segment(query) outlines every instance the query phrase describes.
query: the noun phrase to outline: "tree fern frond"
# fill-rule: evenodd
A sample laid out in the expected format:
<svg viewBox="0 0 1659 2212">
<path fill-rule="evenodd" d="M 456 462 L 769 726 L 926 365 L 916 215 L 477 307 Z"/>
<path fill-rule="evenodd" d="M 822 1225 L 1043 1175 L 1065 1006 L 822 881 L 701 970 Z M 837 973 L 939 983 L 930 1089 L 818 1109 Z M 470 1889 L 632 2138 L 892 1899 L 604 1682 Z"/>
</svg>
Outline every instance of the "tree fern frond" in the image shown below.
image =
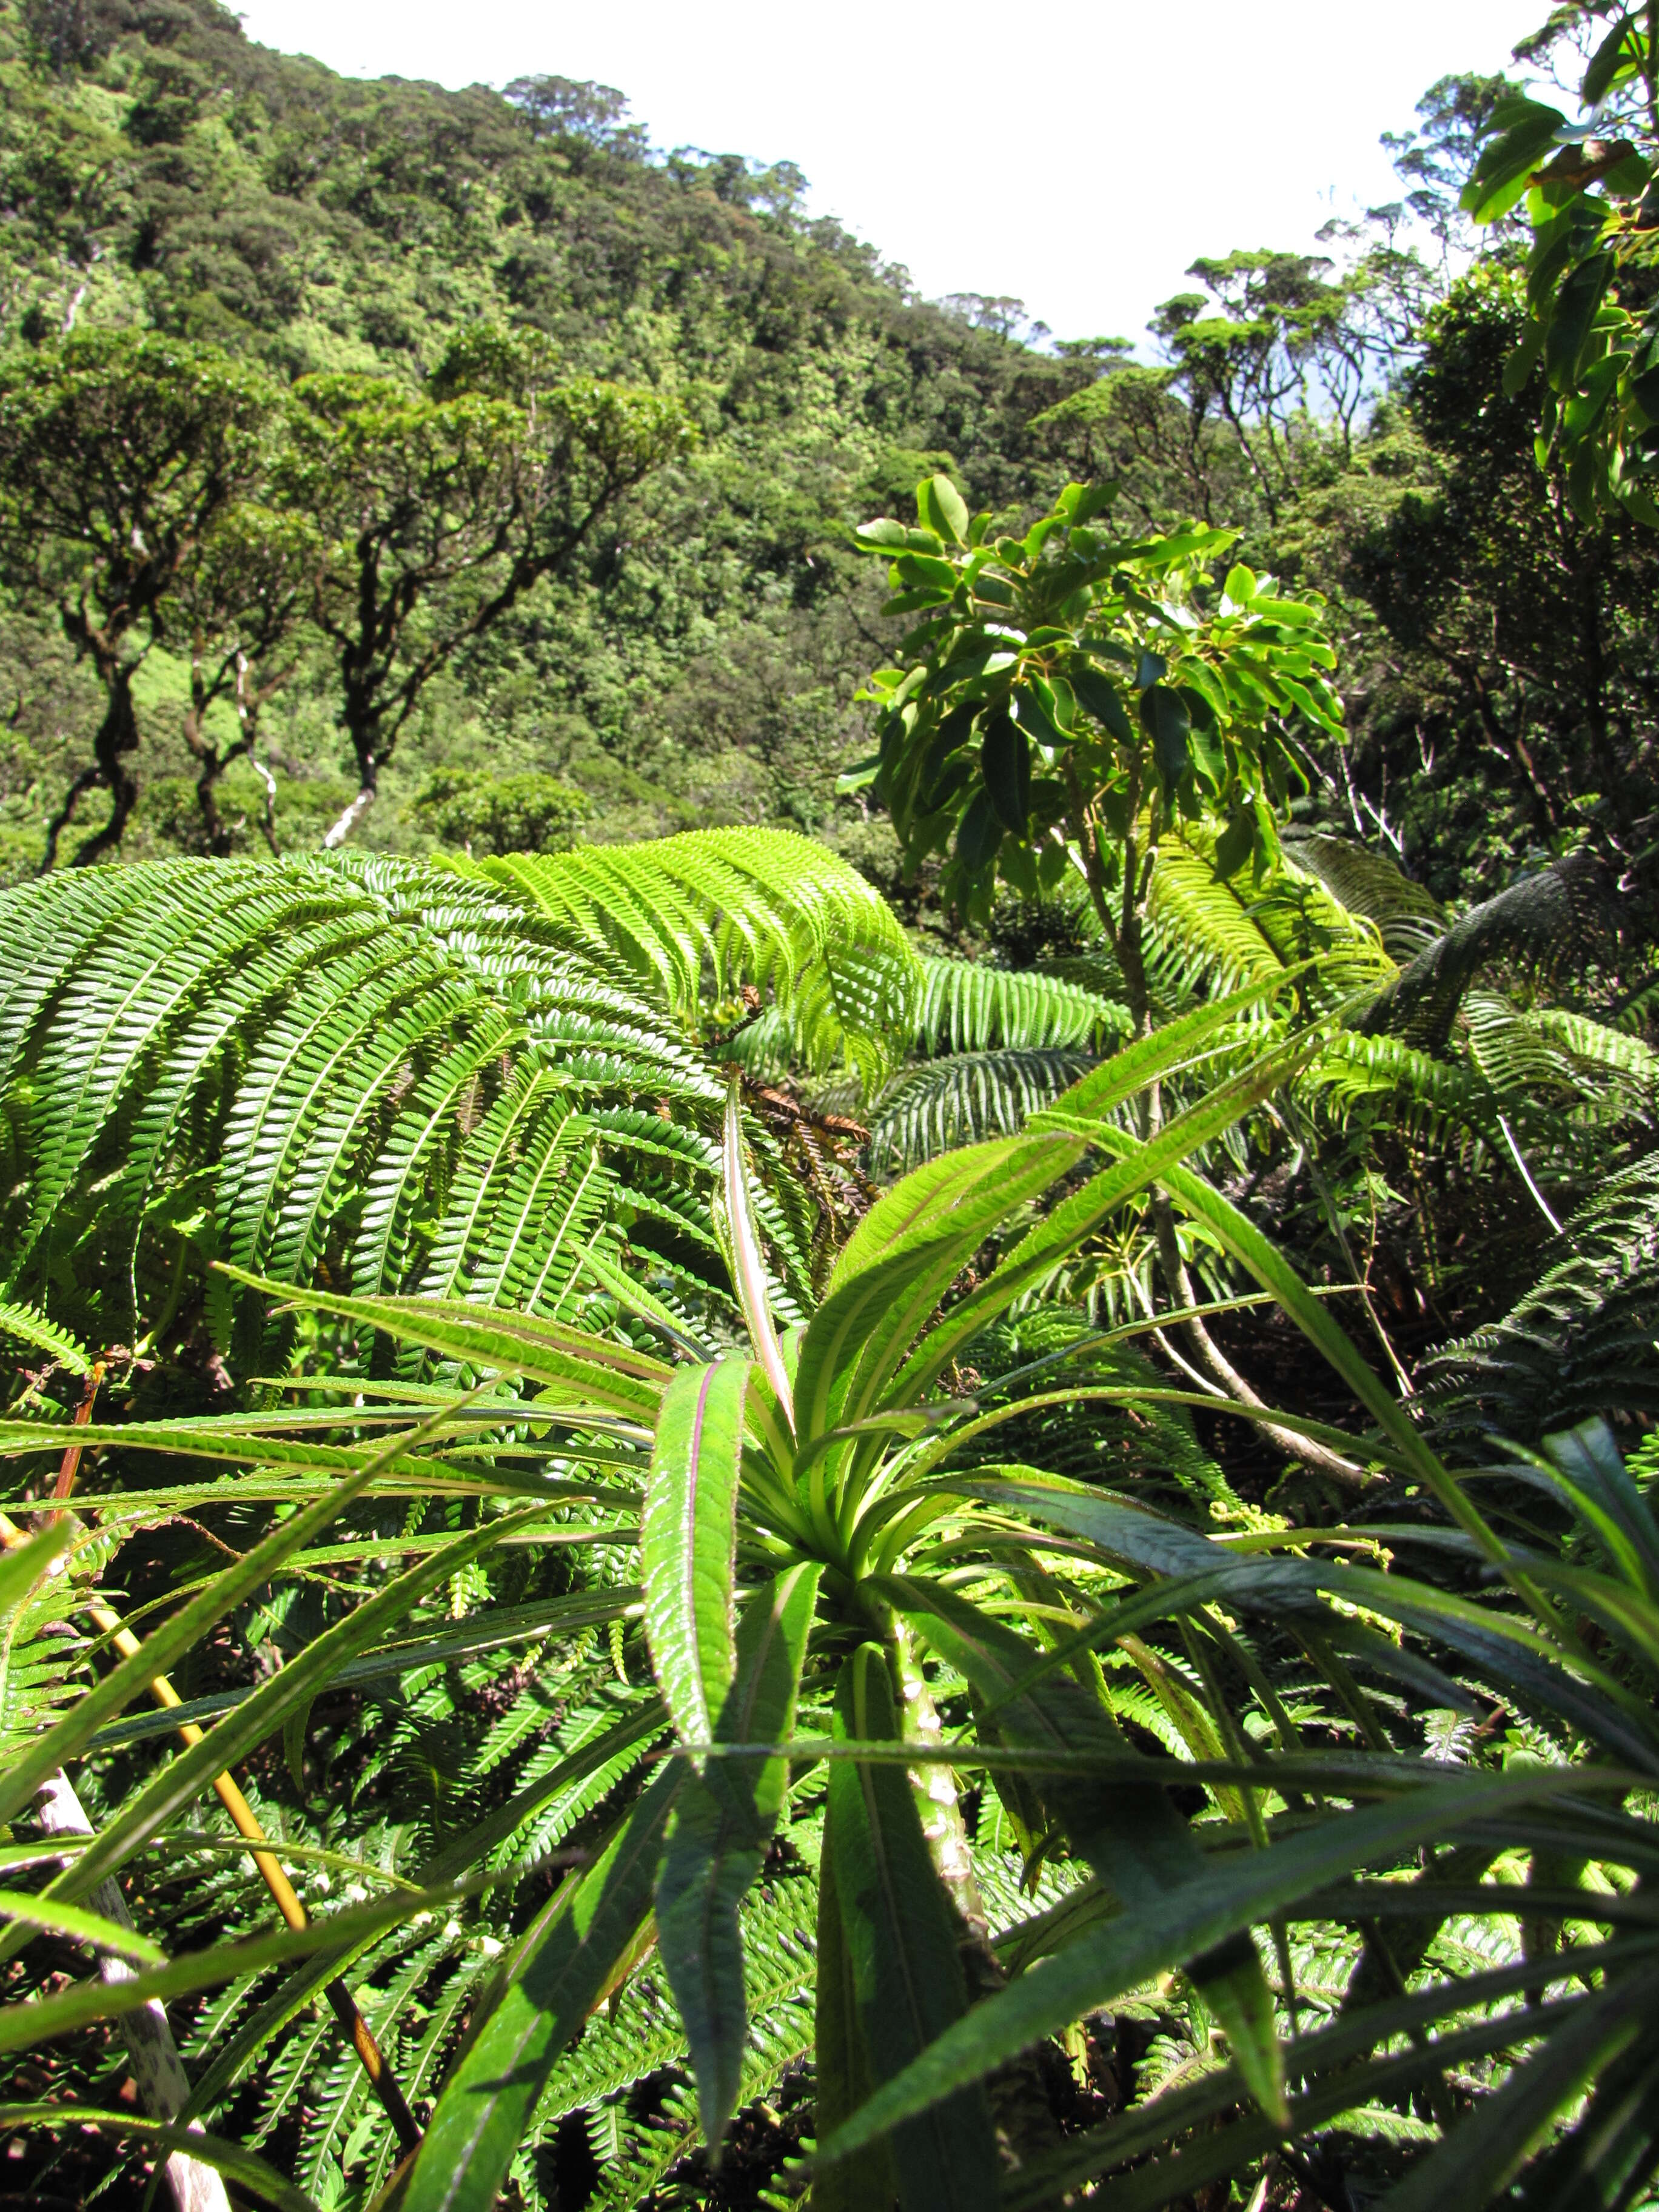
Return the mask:
<svg viewBox="0 0 1659 2212">
<path fill-rule="evenodd" d="M 911 1031 L 913 1043 L 922 1050 L 981 1053 L 995 1048 L 1027 1050 L 1084 1047 L 1095 1050 L 1130 1027 L 1127 1010 L 1121 1004 L 1057 975 L 1009 969 L 972 962 L 927 957 L 921 960 L 921 985 L 915 1006 Z"/>
<path fill-rule="evenodd" d="M 1626 1078 L 1646 1097 L 1659 1094 L 1659 1054 L 1637 1036 L 1600 1023 L 1583 1014 L 1560 1008 L 1539 1007 L 1530 1011 L 1529 1018 L 1540 1035 L 1559 1048 L 1579 1066 Z"/>
<path fill-rule="evenodd" d="M 879 1066 L 915 988 L 915 961 L 890 908 L 862 876 L 821 845 L 792 833 L 757 828 L 695 831 L 647 844 L 452 864 L 459 873 L 498 885 L 553 922 L 573 943 L 618 957 L 651 994 L 684 1018 L 695 1013 L 709 987 L 717 998 L 745 983 L 769 989 L 791 1016 L 798 1053 L 814 1068 L 842 1057 Z"/>
<path fill-rule="evenodd" d="M 383 856 L 314 856 L 278 863 L 179 861 L 123 870 L 119 884 L 68 872 L 0 894 L 9 938 L 29 967 L 0 996 L 15 1071 L 27 1073 L 6 1127 L 17 1149 L 6 1220 L 14 1299 L 35 1300 L 50 1280 L 52 1319 L 117 1333 L 102 1279 L 76 1277 L 60 1315 L 69 1249 L 125 1269 L 125 1297 L 141 1304 L 158 1266 L 144 1224 L 155 1221 L 169 1278 L 191 1261 L 166 1209 L 170 1190 L 192 1190 L 185 1211 L 210 1220 L 196 1249 L 294 1280 L 335 1266 L 369 1293 L 430 1285 L 465 1295 L 556 1297 L 561 1252 L 614 1205 L 647 1124 L 670 1172 L 708 1162 L 724 1090 L 675 1011 L 653 1008 L 613 947 L 574 944 L 567 927 L 494 882 Z M 804 1000 L 859 954 L 903 943 L 877 895 L 844 869 L 827 884 L 795 862 L 794 904 L 777 885 L 769 915 L 784 933 L 760 964 Z M 562 1241 L 542 1220 L 551 1152 L 526 1165 L 558 1093 L 561 1115 L 589 1105 L 619 1117 L 603 1128 L 604 1158 Z M 210 1297 L 214 1333 L 228 1344 L 246 1297 L 222 1281 Z M 772 1228 L 796 1280 L 811 1231 L 780 1213 Z M 729 965 L 745 922 L 702 923 Z M 651 866 L 635 855 L 624 870 L 648 890 Z"/>
<path fill-rule="evenodd" d="M 405 1278 L 413 1214 L 416 1207 L 429 1202 L 434 1169 L 447 1163 L 463 1100 L 477 1085 L 487 1063 L 510 1056 L 524 1035 L 514 1015 L 492 1007 L 476 1018 L 469 1036 L 436 1063 L 407 1097 L 368 1176 L 360 1227 L 351 1258 L 352 1294 L 364 1296 L 401 1288 Z"/>
<path fill-rule="evenodd" d="M 1167 836 L 1159 843 L 1148 901 L 1148 921 L 1154 957 L 1162 956 L 1162 965 L 1177 962 L 1190 988 L 1201 981 L 1221 991 L 1276 975 L 1285 963 L 1247 909 L 1247 900 L 1215 871 L 1209 860 L 1177 836 Z"/>
<path fill-rule="evenodd" d="M 896 1172 L 955 1146 L 1018 1131 L 1030 1114 L 1048 1104 L 1088 1069 L 1092 1056 L 1076 1050 L 967 1051 L 927 1063 L 901 1078 L 885 1094 L 871 1124 L 869 1160 L 872 1173 Z"/>
<path fill-rule="evenodd" d="M 1406 877 L 1387 857 L 1354 839 L 1291 825 L 1281 834 L 1284 853 L 1296 868 L 1320 881 L 1343 908 L 1377 924 L 1384 947 L 1397 962 L 1407 962 L 1444 931 L 1443 911 L 1425 888 Z"/>
<path fill-rule="evenodd" d="M 1555 975 L 1565 967 L 1581 968 L 1607 948 L 1611 935 L 1599 863 L 1586 849 L 1528 875 L 1462 916 L 1439 939 L 1419 954 L 1381 994 L 1362 1024 L 1366 1030 L 1404 1035 L 1433 1051 L 1443 1050 L 1463 995 L 1476 975 L 1493 963 L 1504 962 L 1529 972 Z"/>
<path fill-rule="evenodd" d="M 1534 1443 L 1547 1427 L 1564 1428 L 1591 1415 L 1625 1411 L 1659 1413 L 1659 1154 L 1650 1153 L 1620 1173 L 1607 1178 L 1546 1248 L 1546 1265 L 1534 1284 L 1499 1321 L 1438 1348 L 1429 1365 L 1421 1403 L 1425 1416 L 1446 1434 L 1486 1433 Z"/>
</svg>

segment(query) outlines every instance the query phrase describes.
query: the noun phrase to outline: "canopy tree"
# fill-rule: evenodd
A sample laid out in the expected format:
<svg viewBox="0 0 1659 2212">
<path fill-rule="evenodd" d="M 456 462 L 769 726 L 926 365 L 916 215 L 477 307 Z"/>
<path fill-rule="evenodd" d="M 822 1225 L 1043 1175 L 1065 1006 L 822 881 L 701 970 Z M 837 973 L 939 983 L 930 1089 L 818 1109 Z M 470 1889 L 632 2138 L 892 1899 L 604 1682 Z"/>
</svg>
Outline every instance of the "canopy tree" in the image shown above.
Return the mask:
<svg viewBox="0 0 1659 2212">
<path fill-rule="evenodd" d="M 1462 196 L 1462 207 L 1480 224 L 1493 223 L 1522 205 L 1532 233 L 1526 277 L 1529 318 L 1505 376 L 1510 392 L 1522 390 L 1540 362 L 1546 374 L 1538 450 L 1540 464 L 1559 453 L 1573 504 L 1582 519 L 1621 510 L 1650 526 L 1659 526 L 1659 317 L 1651 275 L 1659 256 L 1659 60 L 1651 7 L 1619 8 L 1604 0 L 1573 0 L 1516 51 L 1524 61 L 1552 61 L 1573 40 L 1594 34 L 1579 84 L 1581 119 L 1518 92 L 1492 111 L 1486 145 Z"/>
<path fill-rule="evenodd" d="M 289 448 L 274 481 L 284 502 L 315 520 L 324 544 L 313 580 L 309 615 L 335 650 L 338 678 L 337 713 L 356 762 L 359 788 L 324 841 L 340 846 L 373 805 L 380 775 L 425 688 L 460 648 L 488 631 L 541 580 L 568 568 L 621 498 L 688 443 L 690 420 L 676 399 L 589 380 L 553 383 L 544 347 L 486 331 L 456 339 L 421 394 L 383 377 L 319 374 L 297 385 Z"/>
<path fill-rule="evenodd" d="M 198 771 L 196 785 L 202 842 L 208 851 L 224 856 L 233 849 L 233 832 L 219 811 L 218 787 L 227 770 L 239 759 L 251 761 L 265 787 L 261 829 L 275 852 L 274 777 L 255 756 L 261 709 L 293 675 L 301 651 L 298 632 L 316 560 L 317 536 L 304 516 L 248 501 L 234 508 L 206 535 L 181 567 L 166 610 L 171 626 L 189 654 L 189 692 L 181 731 Z M 235 736 L 222 744 L 209 719 L 212 708 L 227 702 L 236 714 Z"/>
<path fill-rule="evenodd" d="M 76 775 L 47 829 L 45 866 L 55 862 L 58 841 L 88 790 L 110 792 L 110 815 L 75 848 L 76 865 L 93 863 L 118 846 L 139 793 L 131 760 L 139 744 L 132 684 L 145 659 L 168 634 L 169 607 L 208 536 L 261 478 L 278 402 L 274 386 L 255 372 L 220 353 L 155 335 L 98 331 L 0 364 L 0 573 L 30 601 L 53 608 L 70 643 L 90 660 L 103 693 L 103 711 L 92 740 L 93 760 Z"/>
</svg>

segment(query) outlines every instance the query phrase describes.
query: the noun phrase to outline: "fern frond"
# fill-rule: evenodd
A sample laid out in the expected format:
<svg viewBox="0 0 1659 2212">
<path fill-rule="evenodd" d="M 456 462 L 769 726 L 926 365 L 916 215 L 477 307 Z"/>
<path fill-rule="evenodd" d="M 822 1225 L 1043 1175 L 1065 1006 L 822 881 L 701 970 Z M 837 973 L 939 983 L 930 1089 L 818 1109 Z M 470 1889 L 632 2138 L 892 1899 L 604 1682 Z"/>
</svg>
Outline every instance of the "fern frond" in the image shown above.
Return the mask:
<svg viewBox="0 0 1659 2212">
<path fill-rule="evenodd" d="M 1425 889 L 1407 878 L 1385 856 L 1352 838 L 1304 830 L 1292 823 L 1281 836 L 1285 855 L 1297 870 L 1317 879 L 1344 909 L 1377 924 L 1384 947 L 1395 960 L 1406 963 L 1444 932 L 1441 908 Z"/>
<path fill-rule="evenodd" d="M 871 1125 L 869 1159 L 872 1173 L 896 1172 L 955 1146 L 1018 1131 L 1030 1114 L 1048 1104 L 1089 1068 L 1092 1056 L 1079 1051 L 1027 1049 L 963 1052 L 926 1064 L 901 1078 L 886 1093 Z"/>
<path fill-rule="evenodd" d="M 882 1066 L 916 987 L 915 960 L 887 903 L 854 869 L 811 839 L 777 830 L 738 828 L 695 831 L 647 844 L 452 863 L 457 872 L 497 885 L 555 924 L 571 944 L 617 958 L 653 997 L 689 1019 L 708 995 L 724 997 L 744 984 L 768 989 L 789 1015 L 797 1054 L 815 1070 L 845 1056 L 872 1073 Z"/>
<path fill-rule="evenodd" d="M 1554 976 L 1565 968 L 1581 968 L 1607 948 L 1611 936 L 1599 864 L 1586 849 L 1531 873 L 1463 915 L 1386 987 L 1362 1023 L 1365 1030 L 1403 1035 L 1434 1051 L 1443 1050 L 1465 992 L 1480 971 L 1501 962 L 1528 973 Z"/>
<path fill-rule="evenodd" d="M 1659 1413 L 1659 1155 L 1650 1153 L 1604 1182 L 1565 1222 L 1562 1236 L 1548 1243 L 1543 1273 L 1501 1320 L 1439 1348 L 1430 1364 L 1421 1404 L 1425 1416 L 1449 1436 L 1486 1433 L 1533 1443 L 1548 1428 L 1566 1427 L 1591 1415 L 1619 1412 Z"/>
<path fill-rule="evenodd" d="M 617 1235 L 630 1177 L 679 1185 L 707 1242 L 723 1080 L 702 1056 L 686 1020 L 707 988 L 758 975 L 823 1050 L 877 1053 L 878 1034 L 898 1041 L 915 981 L 915 962 L 890 913 L 863 879 L 804 840 L 725 832 L 681 841 L 666 858 L 594 848 L 532 902 L 527 876 L 453 870 L 377 856 L 314 856 L 274 864 L 191 860 L 139 866 L 111 882 L 68 872 L 0 894 L 0 914 L 25 965 L 0 992 L 0 1047 L 19 1082 L 7 1127 L 18 1152 L 0 1230 L 14 1258 L 10 1303 L 106 1341 L 176 1311 L 179 1280 L 215 1255 L 283 1281 L 347 1278 L 363 1294 L 412 1291 L 554 1310 L 583 1243 Z M 808 1287 L 813 1212 L 757 1127 L 762 1213 L 796 1304 Z M 207 1296 L 216 1340 L 252 1356 L 258 1339 L 248 1295 L 219 1277 Z M 615 890 L 635 933 L 617 940 L 605 902 Z"/>
<path fill-rule="evenodd" d="M 87 1375 L 92 1364 L 92 1356 L 71 1333 L 52 1322 L 31 1304 L 0 1302 L 0 1336 L 47 1353 L 58 1366 L 77 1375 Z"/>
<path fill-rule="evenodd" d="M 997 1048 L 1027 1051 L 1080 1047 L 1099 1051 L 1112 1036 L 1126 1033 L 1131 1023 L 1123 1005 L 1057 975 L 1013 970 L 973 962 L 926 957 L 920 961 L 921 981 L 910 1029 L 913 1044 L 921 1050 L 981 1053 Z"/>
</svg>

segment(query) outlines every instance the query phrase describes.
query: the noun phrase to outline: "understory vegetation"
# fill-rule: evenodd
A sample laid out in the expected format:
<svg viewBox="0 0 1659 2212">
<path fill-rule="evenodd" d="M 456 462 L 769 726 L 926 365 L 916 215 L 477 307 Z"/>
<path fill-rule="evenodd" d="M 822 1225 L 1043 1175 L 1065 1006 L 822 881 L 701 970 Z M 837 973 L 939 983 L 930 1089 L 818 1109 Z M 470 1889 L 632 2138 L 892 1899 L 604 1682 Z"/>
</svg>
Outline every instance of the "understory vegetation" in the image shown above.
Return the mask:
<svg viewBox="0 0 1659 2212">
<path fill-rule="evenodd" d="M 0 0 L 0 659 L 13 699 L 0 831 L 0 2142 L 7 2202 L 284 2211 L 1338 2212 L 1632 2212 L 1659 2203 L 1659 1095 L 1652 676 L 1659 454 L 1659 62 L 1649 11 L 1573 4 L 1516 52 L 1528 81 L 1447 79 L 1393 148 L 1405 196 L 1315 258 L 1255 251 L 1203 263 L 1154 322 L 1155 364 L 1111 338 L 1048 346 L 1012 301 L 927 302 L 836 226 L 805 218 L 795 172 L 651 148 L 607 88 L 541 78 L 495 93 L 349 83 L 252 46 L 209 0 Z"/>
</svg>

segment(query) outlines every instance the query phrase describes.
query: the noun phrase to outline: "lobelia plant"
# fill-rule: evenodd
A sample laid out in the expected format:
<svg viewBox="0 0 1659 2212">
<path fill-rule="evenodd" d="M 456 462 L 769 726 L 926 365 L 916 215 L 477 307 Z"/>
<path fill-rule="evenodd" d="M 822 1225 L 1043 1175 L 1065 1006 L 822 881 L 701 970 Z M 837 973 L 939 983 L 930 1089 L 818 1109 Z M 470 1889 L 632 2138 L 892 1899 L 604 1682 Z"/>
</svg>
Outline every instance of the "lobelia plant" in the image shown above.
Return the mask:
<svg viewBox="0 0 1659 2212">
<path fill-rule="evenodd" d="M 1181 1163 L 1319 1046 L 1313 1029 L 1142 1140 L 1107 1117 L 1243 1010 L 1237 994 L 1097 1068 L 1025 1133 L 930 1161 L 881 1198 L 848 1242 L 811 1320 L 779 1334 L 745 1188 L 750 1171 L 734 1094 L 723 1132 L 723 1215 L 748 1344 L 721 1353 L 684 1343 L 677 1364 L 552 1319 L 426 1299 L 270 1293 L 415 1346 L 483 1379 L 470 1400 L 386 1386 L 383 1413 L 298 1413 L 82 1431 L 87 1444 L 240 1462 L 244 1475 L 88 1499 L 102 1528 L 34 1540 L 106 1557 L 112 1538 L 162 1512 L 279 1501 L 290 1510 L 246 1559 L 215 1575 L 113 1674 L 15 1749 L 0 1796 L 5 1816 L 243 1595 L 272 1576 L 361 1560 L 364 1540 L 324 1540 L 339 1517 L 423 1499 L 396 1572 L 110 1810 L 82 1850 L 25 1904 L 5 1949 L 43 1923 L 100 1939 L 73 1917 L 95 1887 L 169 1833 L 209 1776 L 279 1729 L 299 1743 L 329 1686 L 532 1634 L 642 1638 L 653 1680 L 427 1858 L 414 1882 L 301 1930 L 143 1965 L 132 1981 L 71 1988 L 0 2015 L 0 2046 L 16 2049 L 144 2003 L 299 1963 L 214 2054 L 191 2109 L 208 2111 L 328 1977 L 404 1926 L 409 1992 L 449 1957 L 442 2026 L 471 2011 L 413 2159 L 380 2164 L 385 2206 L 485 2212 L 548 2119 L 617 2082 L 600 2010 L 655 1972 L 672 1991 L 703 2136 L 716 2152 L 734 2108 L 810 2046 L 815 2065 L 817 2207 L 1045 2206 L 1109 2169 L 1121 2202 L 1149 2211 L 1386 2098 L 1421 2094 L 1446 2133 L 1389 2201 L 1392 2212 L 1499 2192 L 1607 2063 L 1585 2131 L 1560 2137 L 1534 2187 L 1592 2172 L 1607 2140 L 1624 2179 L 1653 2165 L 1639 2027 L 1658 2000 L 1654 1946 L 1632 1882 L 1652 1856 L 1646 1801 L 1659 1750 L 1644 1682 L 1659 1662 L 1647 1590 L 1659 1546 L 1646 1506 L 1595 1425 L 1497 1474 L 1530 1482 L 1608 1561 L 1508 1543 L 1261 1233 Z M 1133 1362 L 1080 1382 L 1048 1363 L 952 1396 L 952 1365 L 1073 1243 L 1154 1177 L 1205 1223 L 1333 1366 L 1376 1425 L 1364 1439 L 1325 1431 L 1402 1509 L 1414 1486 L 1443 1518 L 1297 1531 L 1255 1518 L 1225 1539 L 1119 1490 L 997 1455 L 1003 1433 L 1064 1398 L 1145 1419 L 1194 1402 Z M 1163 1975 L 1225 2037 L 1189 2086 L 1079 2136 L 1061 2133 L 1030 2051 Z M 636 1543 L 637 1576 L 446 1624 L 429 1607 L 447 1583 L 528 1543 L 599 1547 Z M 1494 1691 L 1531 1724 L 1531 1754 L 1504 1771 L 1411 1739 L 1385 1696 L 1391 1676 L 1455 1716 Z M 525 1880 L 540 1849 L 583 1819 L 588 1840 L 541 1911 L 507 1920 L 500 1959 L 465 1959 L 462 1915 Z M 1446 1525 L 1489 1575 L 1481 1600 L 1377 1559 L 1377 1538 L 1444 1545 Z M 805 2018 L 800 1954 L 782 1964 L 775 1911 L 817 1863 L 815 1992 Z M 1449 1973 L 1455 1927 L 1520 1916 L 1538 1932 Z M 62 1429 L 13 1420 L 0 1449 L 39 1451 Z M 1038 1894 L 1007 1910 L 1007 1844 Z M 988 1777 L 970 1825 L 954 1777 Z M 1347 1993 L 1334 2011 L 1317 1993 L 1334 1957 Z M 963 1271 L 991 1239 L 1001 1255 L 971 1287 Z M 1149 1709 L 1177 1759 L 1142 1748 Z M 194 2154 L 229 2167 L 232 2148 L 198 2136 Z M 435 1948 L 419 1932 L 442 1910 L 453 1929 Z M 1328 1731 L 1346 1711 L 1361 1739 L 1347 1750 Z M 446 1498 L 474 1511 L 427 1533 Z M 1286 1674 L 1285 1633 L 1312 1668 Z M 1601 1624 L 1593 1654 L 1572 1616 Z"/>
</svg>

